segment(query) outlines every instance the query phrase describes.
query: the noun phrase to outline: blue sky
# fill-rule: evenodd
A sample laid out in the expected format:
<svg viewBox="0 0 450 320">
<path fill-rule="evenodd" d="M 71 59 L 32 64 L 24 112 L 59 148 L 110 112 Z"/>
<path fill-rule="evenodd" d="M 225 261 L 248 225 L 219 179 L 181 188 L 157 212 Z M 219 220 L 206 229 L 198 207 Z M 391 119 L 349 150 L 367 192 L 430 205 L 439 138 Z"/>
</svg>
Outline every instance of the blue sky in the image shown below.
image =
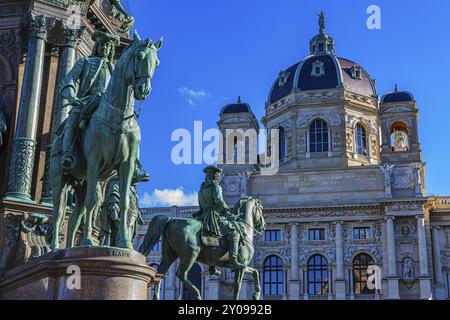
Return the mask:
<svg viewBox="0 0 450 320">
<path fill-rule="evenodd" d="M 326 31 L 335 39 L 337 55 L 361 63 L 376 81 L 379 93 L 383 94 L 392 91 L 396 82 L 401 89 L 413 92 L 420 109 L 420 139 L 427 168 L 427 188 L 429 194 L 450 195 L 450 172 L 448 165 L 450 150 L 447 146 L 450 111 L 449 79 L 450 71 L 450 42 L 447 37 L 450 30 L 450 0 L 423 1 L 363 0 L 332 1 L 326 0 L 305 1 L 299 0 L 194 0 L 190 1 L 172 0 L 129 0 L 124 2 L 136 19 L 136 27 L 142 37 L 149 37 L 155 40 L 164 35 L 165 43 L 159 54 L 161 65 L 152 81 L 153 91 L 145 103 L 140 121 L 142 129 L 141 160 L 151 175 L 151 182 L 140 186 L 139 193 L 146 203 L 154 204 L 163 197 L 175 197 L 180 205 L 192 202 L 203 178 L 203 165 L 173 165 L 171 159 L 171 150 L 177 144 L 171 141 L 171 134 L 177 127 L 193 131 L 194 121 L 201 120 L 205 129 L 216 127 L 219 111 L 226 104 L 235 101 L 238 95 L 251 106 L 258 119 L 262 117 L 269 90 L 279 71 L 303 59 L 308 53 L 309 39 L 317 33 L 317 13 L 323 9 L 326 14 Z M 369 30 L 366 26 L 368 5 L 377 4 L 381 9 L 382 30 Z"/>
</svg>

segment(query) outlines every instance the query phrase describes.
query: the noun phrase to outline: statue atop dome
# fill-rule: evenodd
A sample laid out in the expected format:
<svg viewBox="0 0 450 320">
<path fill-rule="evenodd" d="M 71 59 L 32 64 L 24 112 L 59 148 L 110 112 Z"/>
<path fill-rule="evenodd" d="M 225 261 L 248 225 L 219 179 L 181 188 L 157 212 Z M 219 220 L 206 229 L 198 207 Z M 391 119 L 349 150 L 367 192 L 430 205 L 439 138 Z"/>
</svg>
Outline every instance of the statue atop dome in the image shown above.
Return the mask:
<svg viewBox="0 0 450 320">
<path fill-rule="evenodd" d="M 322 11 L 318 14 L 319 20 L 319 31 L 320 33 L 324 33 L 325 27 L 325 15 L 324 11 Z"/>
</svg>

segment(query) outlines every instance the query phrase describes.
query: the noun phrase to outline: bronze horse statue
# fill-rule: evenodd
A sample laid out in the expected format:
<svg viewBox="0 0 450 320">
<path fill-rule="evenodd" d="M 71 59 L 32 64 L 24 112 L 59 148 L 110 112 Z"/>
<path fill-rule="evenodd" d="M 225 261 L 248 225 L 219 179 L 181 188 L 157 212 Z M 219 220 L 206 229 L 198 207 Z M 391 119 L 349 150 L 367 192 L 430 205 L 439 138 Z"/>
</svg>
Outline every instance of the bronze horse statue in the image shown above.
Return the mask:
<svg viewBox="0 0 450 320">
<path fill-rule="evenodd" d="M 144 241 L 138 250 L 146 257 L 157 242 L 162 236 L 162 260 L 157 270 L 158 274 L 165 275 L 175 260 L 180 257 L 180 264 L 176 274 L 183 283 L 194 295 L 197 300 L 201 299 L 200 291 L 192 283 L 188 278 L 188 273 L 196 261 L 212 266 L 227 267 L 231 264 L 228 249 L 224 246 L 213 247 L 204 245 L 201 239 L 202 222 L 191 218 L 172 218 L 165 216 L 156 216 L 150 223 Z M 254 255 L 253 238 L 255 232 L 262 233 L 266 227 L 263 215 L 263 208 L 259 197 L 245 197 L 238 202 L 236 209 L 238 217 L 237 222 L 246 235 L 239 248 L 238 261 L 246 267 L 235 271 L 234 299 L 238 301 L 244 273 L 251 273 L 255 283 L 255 291 L 252 296 L 254 300 L 260 300 L 261 290 L 258 270 L 248 267 Z M 154 299 L 159 300 L 160 283 L 157 283 L 154 290 Z"/>
<path fill-rule="evenodd" d="M 51 148 L 50 173 L 53 201 L 53 226 L 54 230 L 51 248 L 55 249 L 59 248 L 59 234 L 65 215 L 66 207 L 67 191 L 71 188 L 75 189 L 76 197 L 75 216 L 69 228 L 68 248 L 73 245 L 75 231 L 81 222 L 82 217 L 86 214 L 86 220 L 80 245 L 93 246 L 92 235 L 93 216 L 98 207 L 98 199 L 97 188 L 99 181 L 103 181 L 118 172 L 121 193 L 120 202 L 120 219 L 118 247 L 122 248 L 133 249 L 127 227 L 127 214 L 129 207 L 129 192 L 141 139 L 140 129 L 136 119 L 134 104 L 130 103 L 132 94 L 137 101 L 144 101 L 151 93 L 151 80 L 159 63 L 157 53 L 162 45 L 162 38 L 155 44 L 149 39 L 141 40 L 136 32 L 133 42 L 122 54 L 112 74 L 111 79 L 98 107 L 90 119 L 88 127 L 81 133 L 81 137 L 75 157 L 74 167 L 67 172 L 63 168 L 60 163 L 62 152 L 62 133 L 57 136 Z"/>
</svg>

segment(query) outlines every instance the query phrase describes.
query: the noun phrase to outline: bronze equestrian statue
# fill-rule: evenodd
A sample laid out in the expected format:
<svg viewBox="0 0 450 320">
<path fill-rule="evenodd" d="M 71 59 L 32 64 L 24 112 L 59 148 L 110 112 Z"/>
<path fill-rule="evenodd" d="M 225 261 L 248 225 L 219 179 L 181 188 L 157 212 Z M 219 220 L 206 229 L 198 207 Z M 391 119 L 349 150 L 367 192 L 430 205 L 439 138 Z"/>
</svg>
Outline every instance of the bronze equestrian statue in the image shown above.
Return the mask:
<svg viewBox="0 0 450 320">
<path fill-rule="evenodd" d="M 125 49 L 115 67 L 112 66 L 112 52 L 118 41 L 114 36 L 97 31 L 93 37 L 96 41 L 93 56 L 79 60 L 63 82 L 61 93 L 74 108 L 64 126 L 64 130 L 59 130 L 51 149 L 50 176 L 53 198 L 53 226 L 55 230 L 51 248 L 55 249 L 59 248 L 59 230 L 64 220 L 67 192 L 70 188 L 74 188 L 76 193 L 85 196 L 78 196 L 74 212 L 78 217 L 71 227 L 72 232 L 77 229 L 83 215 L 87 216 L 80 245 L 93 246 L 92 235 L 93 216 L 98 205 L 97 186 L 100 181 L 104 181 L 117 173 L 119 177 L 121 194 L 120 201 L 120 222 L 118 247 L 133 249 L 127 227 L 131 179 L 139 166 L 138 159 L 141 138 L 139 126 L 137 122 L 132 96 L 139 101 L 145 100 L 151 92 L 151 80 L 159 63 L 157 52 L 162 46 L 162 39 L 155 43 L 149 39 L 141 40 L 136 32 L 132 44 Z"/>
<path fill-rule="evenodd" d="M 193 294 L 198 301 L 202 298 L 200 292 L 188 278 L 188 273 L 196 261 L 212 266 L 232 268 L 235 272 L 234 299 L 239 298 L 244 273 L 251 273 L 255 283 L 255 291 L 252 296 L 254 300 L 260 300 L 261 290 L 258 271 L 249 266 L 254 254 L 253 238 L 255 233 L 261 234 L 265 228 L 265 223 L 263 215 L 263 208 L 259 197 L 243 197 L 233 209 L 231 213 L 223 200 L 221 188 L 218 184 L 220 173 L 219 168 L 209 167 L 205 169 L 206 179 L 201 188 L 199 195 L 199 199 L 201 211 L 195 218 L 171 218 L 163 215 L 154 217 L 148 227 L 147 233 L 139 251 L 144 255 L 148 255 L 160 238 L 162 242 L 162 260 L 158 268 L 158 274 L 165 275 L 176 259 L 181 259 L 176 275 Z M 157 284 L 154 290 L 154 300 L 159 300 L 160 283 Z"/>
</svg>

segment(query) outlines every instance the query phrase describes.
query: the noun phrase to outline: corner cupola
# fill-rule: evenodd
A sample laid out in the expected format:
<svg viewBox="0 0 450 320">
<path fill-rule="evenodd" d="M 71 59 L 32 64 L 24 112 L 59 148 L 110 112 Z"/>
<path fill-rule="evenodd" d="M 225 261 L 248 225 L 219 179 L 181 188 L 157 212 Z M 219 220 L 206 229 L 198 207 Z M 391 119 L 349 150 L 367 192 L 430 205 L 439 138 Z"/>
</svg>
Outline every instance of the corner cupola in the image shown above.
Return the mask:
<svg viewBox="0 0 450 320">
<path fill-rule="evenodd" d="M 313 37 L 310 41 L 310 54 L 312 55 L 335 54 L 335 48 L 334 39 L 329 36 L 325 31 L 325 15 L 323 11 L 318 14 L 319 18 L 319 33 Z"/>
</svg>

